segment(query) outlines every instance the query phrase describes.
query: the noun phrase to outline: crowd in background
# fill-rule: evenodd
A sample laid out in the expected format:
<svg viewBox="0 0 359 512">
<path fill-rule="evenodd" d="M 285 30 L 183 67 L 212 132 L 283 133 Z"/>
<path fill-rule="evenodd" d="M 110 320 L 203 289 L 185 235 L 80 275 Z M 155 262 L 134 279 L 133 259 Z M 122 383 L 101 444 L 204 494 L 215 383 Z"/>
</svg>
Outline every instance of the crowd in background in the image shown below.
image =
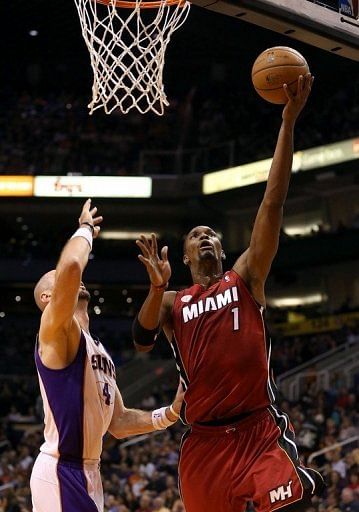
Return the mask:
<svg viewBox="0 0 359 512">
<path fill-rule="evenodd" d="M 32 357 L 36 318 L 28 319 L 20 333 L 14 319 L 0 322 L 0 335 L 4 341 L 1 374 L 8 368 L 21 370 L 18 377 L 1 377 L 0 398 L 2 415 L 0 433 L 0 512 L 31 512 L 29 481 L 32 466 L 42 441 L 42 424 L 43 412 Z M 116 440 L 110 436 L 105 438 L 101 466 L 105 495 L 106 512 L 184 512 L 177 485 L 178 450 L 181 436 L 185 429 L 180 423 L 164 433 L 149 436 L 133 444 Z M 297 434 L 297 442 L 302 458 L 306 461 L 309 455 L 318 450 L 359 435 L 359 415 L 357 409 L 359 374 L 355 374 L 353 384 L 348 388 L 344 373 L 338 371 L 330 381 L 329 389 L 319 391 L 312 379 L 308 380 L 298 400 L 290 402 L 281 396 L 279 400 L 280 407 L 289 414 Z M 306 512 L 359 512 L 359 446 L 357 440 L 320 455 L 313 460 L 312 466 L 324 472 L 328 486 L 322 498 L 315 499 L 313 507 Z M 299 336 L 295 338 L 274 338 L 272 360 L 276 375 L 288 369 L 336 347 L 345 342 L 355 346 L 359 341 L 359 328 L 352 327 L 329 333 Z M 124 331 L 128 331 L 129 325 L 111 324 L 99 320 L 93 324 L 99 335 L 110 342 L 109 349 L 117 365 L 122 365 L 133 356 L 129 336 L 122 346 L 123 350 L 118 351 Z M 171 401 L 174 394 L 174 385 L 156 386 L 136 405 L 146 409 L 151 409 Z M 253 511 L 252 505 L 248 503 L 248 511 Z"/>
<path fill-rule="evenodd" d="M 6 95 L 0 99 L 4 107 L 0 114 L 0 173 L 49 174 L 65 174 L 69 173 L 122 175 L 131 174 L 168 174 L 182 172 L 203 172 L 269 157 L 273 152 L 280 117 L 277 108 L 259 99 L 252 90 L 241 91 L 227 83 L 210 83 L 204 88 L 194 88 L 181 98 L 170 98 L 170 104 L 164 116 L 149 115 L 143 116 L 134 110 L 125 116 L 115 112 L 110 117 L 100 112 L 90 117 L 87 111 L 87 98 L 69 93 L 38 95 L 24 92 L 18 96 Z M 309 109 L 303 112 L 296 134 L 296 148 L 302 149 L 357 136 L 357 120 L 359 112 L 359 105 L 356 100 L 355 84 L 349 84 L 338 89 L 329 102 L 319 95 L 315 99 L 316 109 L 320 110 L 320 116 L 315 116 Z M 221 93 L 226 86 L 226 94 Z M 305 122 L 310 115 L 310 122 Z"/>
<path fill-rule="evenodd" d="M 132 444 L 105 436 L 101 467 L 104 488 L 106 512 L 184 512 L 177 485 L 178 450 L 181 436 L 186 427 L 178 424 L 164 433 L 148 435 L 144 440 Z M 21 394 L 14 386 L 2 386 L 2 396 L 7 393 L 7 407 L 3 408 L 3 414 L 0 438 L 0 512 L 31 512 L 29 477 L 42 440 L 42 406 L 37 387 L 24 381 Z M 340 379 L 327 390 L 318 392 L 309 384 L 298 401 L 290 402 L 282 398 L 280 402 L 281 408 L 290 415 L 297 434 L 297 443 L 302 459 L 307 462 L 308 455 L 316 450 L 331 446 L 338 441 L 345 441 L 359 435 L 359 415 L 356 407 L 359 375 L 350 389 L 341 386 Z M 311 465 L 325 474 L 327 487 L 322 498 L 315 498 L 313 506 L 306 512 L 357 512 L 359 508 L 359 448 L 358 441 L 348 443 L 315 458 Z M 167 386 L 145 396 L 138 406 L 149 409 L 171 401 L 175 390 Z M 248 504 L 248 511 L 254 511 L 252 505 Z"/>
</svg>

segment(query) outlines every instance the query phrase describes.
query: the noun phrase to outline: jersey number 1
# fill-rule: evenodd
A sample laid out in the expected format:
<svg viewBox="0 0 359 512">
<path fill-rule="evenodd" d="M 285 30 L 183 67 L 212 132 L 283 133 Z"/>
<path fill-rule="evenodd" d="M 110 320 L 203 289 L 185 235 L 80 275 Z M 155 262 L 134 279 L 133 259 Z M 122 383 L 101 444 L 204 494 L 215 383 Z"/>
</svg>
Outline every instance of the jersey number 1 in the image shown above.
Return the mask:
<svg viewBox="0 0 359 512">
<path fill-rule="evenodd" d="M 239 318 L 239 307 L 236 307 L 231 310 L 231 311 L 233 315 L 233 329 L 234 331 L 238 331 L 240 327 Z"/>
</svg>

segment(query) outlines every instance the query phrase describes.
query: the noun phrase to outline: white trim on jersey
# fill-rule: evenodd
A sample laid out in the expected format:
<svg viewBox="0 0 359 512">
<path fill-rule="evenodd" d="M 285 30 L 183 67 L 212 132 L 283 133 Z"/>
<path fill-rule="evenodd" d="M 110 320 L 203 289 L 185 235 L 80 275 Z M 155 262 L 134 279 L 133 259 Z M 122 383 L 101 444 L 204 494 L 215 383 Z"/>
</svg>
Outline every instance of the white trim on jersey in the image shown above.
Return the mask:
<svg viewBox="0 0 359 512">
<path fill-rule="evenodd" d="M 315 482 L 312 478 L 308 473 L 306 470 L 305 470 L 300 466 L 298 466 L 297 469 L 298 469 L 307 477 L 310 482 L 312 486 L 312 494 L 316 493 L 315 492 L 316 487 Z"/>
<path fill-rule="evenodd" d="M 264 310 L 264 306 L 260 306 L 260 312 L 263 330 L 264 342 L 265 346 L 265 350 L 267 357 L 267 390 L 269 390 L 270 400 L 271 403 L 275 402 L 275 394 L 272 388 L 270 375 L 270 371 L 271 349 L 271 340 L 269 336 L 268 343 L 268 354 L 267 351 L 267 335 L 263 314 Z"/>
<path fill-rule="evenodd" d="M 276 408 L 272 405 L 271 404 L 271 408 L 275 413 L 278 419 L 279 418 L 284 418 L 285 424 L 285 428 L 282 433 L 283 437 L 287 442 L 293 446 L 295 450 L 296 456 L 298 459 L 298 453 L 297 448 L 294 442 L 286 436 L 286 431 L 289 430 L 289 425 L 288 418 L 284 413 L 280 414 L 278 412 Z"/>
</svg>

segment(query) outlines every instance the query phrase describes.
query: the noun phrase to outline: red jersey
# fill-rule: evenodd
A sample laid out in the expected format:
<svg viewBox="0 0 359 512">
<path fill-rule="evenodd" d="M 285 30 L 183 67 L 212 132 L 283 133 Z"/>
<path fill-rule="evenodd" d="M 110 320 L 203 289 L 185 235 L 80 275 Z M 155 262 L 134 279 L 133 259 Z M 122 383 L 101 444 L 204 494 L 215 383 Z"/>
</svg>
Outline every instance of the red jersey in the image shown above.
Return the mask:
<svg viewBox="0 0 359 512">
<path fill-rule="evenodd" d="M 266 333 L 266 329 L 263 317 L 264 308 L 256 303 L 242 279 L 235 271 L 231 270 L 225 273 L 221 280 L 211 286 L 207 290 L 198 284 L 177 293 L 173 308 L 173 330 L 172 345 L 186 390 L 184 404 L 181 415 L 182 420 L 189 424 L 229 418 L 266 407 L 275 400 L 274 385 L 270 377 L 269 361 L 270 357 L 270 340 Z"/>
</svg>

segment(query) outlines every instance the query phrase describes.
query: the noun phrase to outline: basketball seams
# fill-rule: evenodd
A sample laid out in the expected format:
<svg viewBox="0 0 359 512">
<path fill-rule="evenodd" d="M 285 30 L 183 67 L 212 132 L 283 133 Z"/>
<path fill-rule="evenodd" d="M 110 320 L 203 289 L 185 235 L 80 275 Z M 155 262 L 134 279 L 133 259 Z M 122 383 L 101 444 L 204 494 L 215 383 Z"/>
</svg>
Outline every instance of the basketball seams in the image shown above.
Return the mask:
<svg viewBox="0 0 359 512">
<path fill-rule="evenodd" d="M 296 50 L 290 47 L 286 47 L 278 46 L 277 47 L 269 48 L 268 49 L 263 51 L 261 55 L 263 54 L 263 58 L 265 54 L 266 56 L 266 52 L 281 51 L 284 53 L 290 53 L 295 56 L 299 58 L 303 61 L 306 62 L 306 60 L 302 54 Z M 257 59 L 258 60 L 259 56 Z"/>
<path fill-rule="evenodd" d="M 271 71 L 272 69 L 274 70 L 278 68 L 287 67 L 293 67 L 291 68 L 301 67 L 308 68 L 307 63 L 299 64 L 285 63 L 287 64 L 276 64 L 275 66 L 271 67 L 265 67 L 261 69 L 256 70 L 256 72 L 251 74 L 252 79 L 259 73 L 260 73 L 264 71 Z"/>
<path fill-rule="evenodd" d="M 288 66 L 297 67 L 303 66 L 309 68 L 308 64 L 306 60 L 302 54 L 296 50 L 290 47 L 278 46 L 264 50 L 261 55 L 257 58 L 253 65 L 252 69 L 259 64 L 258 60 L 263 54 L 263 60 L 266 60 L 263 64 L 263 68 L 259 69 L 253 74 L 251 74 L 252 78 L 259 72 L 268 69 L 268 63 L 266 59 L 267 55 L 267 52 L 275 51 L 282 52 L 285 54 L 290 54 L 301 61 L 296 64 L 290 63 L 279 64 L 277 63 L 273 63 L 273 68 L 278 67 L 284 67 Z"/>
<path fill-rule="evenodd" d="M 280 86 L 273 88 L 259 88 L 255 87 L 255 90 L 258 91 L 274 91 L 279 90 L 283 88 L 283 85 L 280 85 Z M 294 84 L 297 83 L 298 79 L 296 79 L 291 82 L 287 83 L 288 88 L 289 87 Z"/>
</svg>

